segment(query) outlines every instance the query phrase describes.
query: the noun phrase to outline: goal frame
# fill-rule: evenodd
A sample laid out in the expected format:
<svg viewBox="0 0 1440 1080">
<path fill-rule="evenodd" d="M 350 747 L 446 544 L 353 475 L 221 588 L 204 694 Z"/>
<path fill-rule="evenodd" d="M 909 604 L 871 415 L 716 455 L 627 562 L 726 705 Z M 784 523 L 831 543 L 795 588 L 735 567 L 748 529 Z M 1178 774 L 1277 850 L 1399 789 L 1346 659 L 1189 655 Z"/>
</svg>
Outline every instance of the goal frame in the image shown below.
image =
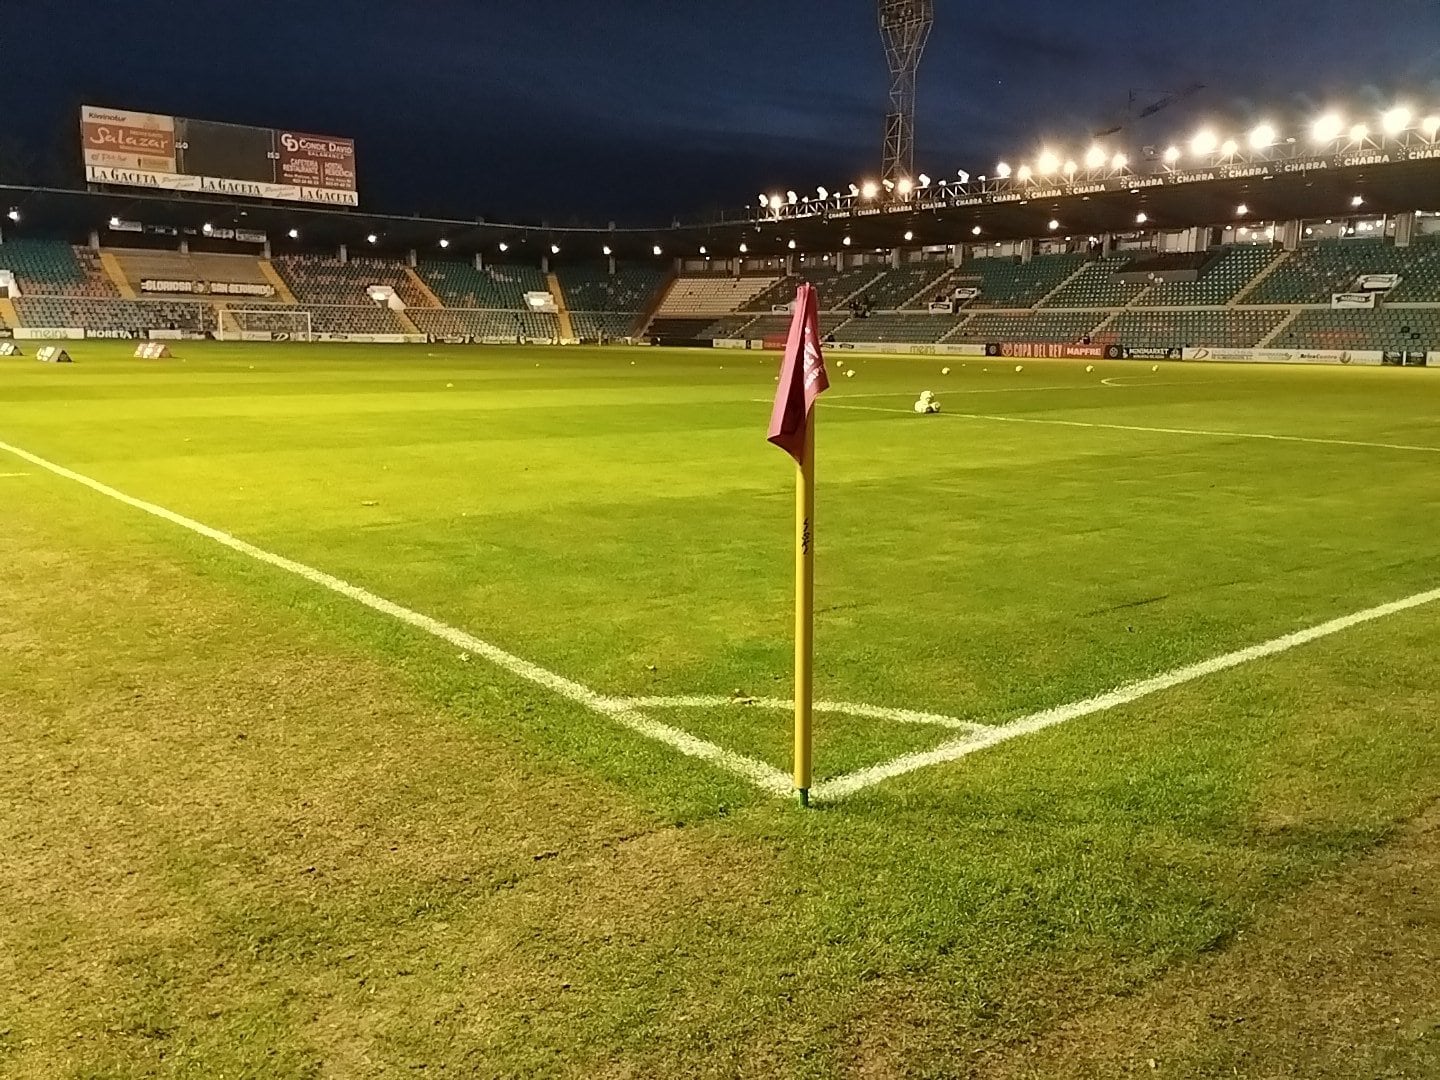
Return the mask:
<svg viewBox="0 0 1440 1080">
<path fill-rule="evenodd" d="M 232 317 L 251 314 L 262 315 L 272 318 L 279 316 L 285 316 L 304 320 L 304 329 L 303 334 L 290 333 L 290 340 L 301 340 L 312 343 L 316 340 L 313 328 L 313 313 L 308 310 L 290 310 L 278 311 L 272 308 L 257 307 L 255 308 L 227 308 L 228 312 Z M 240 324 L 237 317 L 235 321 L 237 328 Z"/>
</svg>

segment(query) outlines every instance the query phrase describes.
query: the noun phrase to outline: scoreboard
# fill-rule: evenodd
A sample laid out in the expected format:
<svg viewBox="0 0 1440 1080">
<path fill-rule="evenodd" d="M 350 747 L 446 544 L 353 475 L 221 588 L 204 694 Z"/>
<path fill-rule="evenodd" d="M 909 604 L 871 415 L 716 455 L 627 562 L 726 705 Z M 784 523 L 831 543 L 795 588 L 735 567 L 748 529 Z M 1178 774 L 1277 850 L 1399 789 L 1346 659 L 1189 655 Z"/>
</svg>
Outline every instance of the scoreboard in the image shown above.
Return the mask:
<svg viewBox="0 0 1440 1080">
<path fill-rule="evenodd" d="M 81 114 L 82 147 L 87 181 L 91 183 L 358 207 L 354 142 L 350 139 L 82 105 Z"/>
</svg>

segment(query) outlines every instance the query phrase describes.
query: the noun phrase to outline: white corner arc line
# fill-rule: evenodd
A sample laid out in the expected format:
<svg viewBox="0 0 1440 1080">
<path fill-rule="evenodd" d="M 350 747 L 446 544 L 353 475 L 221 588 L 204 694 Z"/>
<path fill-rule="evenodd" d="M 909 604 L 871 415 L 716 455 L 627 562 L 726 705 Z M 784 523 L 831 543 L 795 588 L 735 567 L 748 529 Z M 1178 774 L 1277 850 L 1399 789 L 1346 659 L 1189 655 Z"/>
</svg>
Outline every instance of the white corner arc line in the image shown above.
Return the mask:
<svg viewBox="0 0 1440 1080">
<path fill-rule="evenodd" d="M 943 412 L 937 415 L 954 418 L 1006 423 L 1043 425 L 1162 434 L 1259 440 L 1440 454 L 1440 446 L 1430 446 L 1250 432 L 1191 429 L 1076 421 L 1050 418 L 1020 417 L 989 414 Z M 827 402 L 825 407 L 889 413 L 897 415 L 907 414 L 908 410 L 881 408 L 877 406 L 847 405 L 836 402 Z"/>
<path fill-rule="evenodd" d="M 1258 644 L 1115 688 L 1097 696 L 1042 711 L 946 743 L 927 751 L 915 752 L 820 783 L 811 792 L 817 800 L 836 801 L 881 782 L 933 765 L 949 762 L 1009 740 L 1127 704 L 1156 693 L 1263 658 L 1279 654 L 1361 625 L 1440 601 L 1440 589 L 1434 589 L 1344 616 Z"/>
<path fill-rule="evenodd" d="M 909 724 L 936 726 L 955 730 L 978 731 L 986 729 L 985 725 L 941 714 L 847 702 L 815 701 L 811 707 L 816 713 L 839 715 Z M 617 705 L 640 709 L 665 709 L 745 707 L 784 711 L 794 709 L 793 700 L 776 698 L 741 698 L 716 695 L 688 695 L 665 697 L 643 697 L 617 700 Z"/>
<path fill-rule="evenodd" d="M 632 731 L 741 776 L 769 794 L 785 795 L 793 791 L 791 779 L 779 770 L 760 761 L 738 754 L 653 719 L 622 702 L 606 698 L 581 684 L 503 650 L 468 633 L 396 603 L 315 568 L 258 547 L 236 537 L 152 503 L 131 496 L 98 481 L 1 441 L 0 448 L 56 475 L 75 482 L 122 503 L 207 538 L 258 561 L 282 569 L 483 658 L 498 667 L 612 720 Z"/>
</svg>

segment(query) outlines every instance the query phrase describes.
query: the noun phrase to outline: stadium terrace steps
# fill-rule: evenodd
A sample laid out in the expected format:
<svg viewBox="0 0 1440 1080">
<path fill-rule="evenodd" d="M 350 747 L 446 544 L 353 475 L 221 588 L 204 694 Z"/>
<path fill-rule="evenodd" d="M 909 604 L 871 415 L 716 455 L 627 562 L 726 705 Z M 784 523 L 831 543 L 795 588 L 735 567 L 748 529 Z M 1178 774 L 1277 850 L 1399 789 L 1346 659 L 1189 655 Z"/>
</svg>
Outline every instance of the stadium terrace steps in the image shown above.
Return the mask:
<svg viewBox="0 0 1440 1080">
<path fill-rule="evenodd" d="M 1171 308 L 1142 310 L 1128 309 L 1118 311 L 1110 320 L 1091 333 L 1103 333 L 1126 345 L 1142 348 L 1164 348 L 1202 346 L 1229 347 L 1257 347 L 1282 324 L 1289 313 L 1283 309 L 1190 309 Z"/>
<path fill-rule="evenodd" d="M 138 334 L 154 329 L 172 329 L 195 332 L 205 332 L 217 329 L 217 311 L 207 303 L 167 300 L 129 300 L 114 298 L 26 295 L 14 302 L 20 326 L 43 328 L 77 328 L 92 331 L 111 331 Z"/>
<path fill-rule="evenodd" d="M 90 249 L 75 247 L 60 241 L 23 238 L 12 238 L 0 244 L 0 269 L 10 270 L 15 276 L 23 294 L 101 298 L 120 298 L 120 292 L 100 267 L 98 255 Z"/>
<path fill-rule="evenodd" d="M 557 316 L 552 313 L 507 309 L 446 309 L 418 309 L 410 313 L 421 332 L 439 337 L 467 336 L 515 341 L 522 338 L 546 341 L 559 340 L 560 330 Z"/>
<path fill-rule="evenodd" d="M 619 312 L 577 312 L 570 312 L 574 336 L 583 342 L 612 341 L 634 337 L 639 316 L 635 313 Z"/>
<path fill-rule="evenodd" d="M 546 273 L 547 288 L 551 295 L 556 307 L 556 316 L 559 336 L 564 340 L 575 340 L 577 336 L 559 279 L 554 272 Z"/>
<path fill-rule="evenodd" d="M 1268 344 L 1281 348 L 1351 350 L 1362 349 L 1413 350 L 1440 351 L 1440 308 L 1384 308 L 1372 310 L 1334 310 L 1325 308 L 1298 310 L 1292 322 L 1278 331 Z"/>
<path fill-rule="evenodd" d="M 257 264 L 265 280 L 274 287 L 278 298 L 286 304 L 296 305 L 297 301 L 289 286 L 270 260 L 260 259 Z"/>
<path fill-rule="evenodd" d="M 0 327 L 15 327 L 21 325 L 13 301 L 7 298 L 0 297 Z"/>
<path fill-rule="evenodd" d="M 114 285 L 117 291 L 122 298 L 129 300 L 137 299 L 137 291 L 121 268 L 114 254 L 103 250 L 98 257 L 100 267 Z"/>
<path fill-rule="evenodd" d="M 281 256 L 272 260 L 272 264 L 284 279 L 298 302 L 337 306 L 362 305 L 372 302 L 366 289 L 375 285 L 388 286 L 409 307 L 425 307 L 423 298 L 411 283 L 403 265 L 366 257 L 353 257 L 345 261 L 299 256 Z"/>
<path fill-rule="evenodd" d="M 1110 256 L 1087 262 L 1083 268 L 1060 287 L 1049 294 L 1035 306 L 1040 308 L 1087 309 L 1123 307 L 1135 300 L 1148 287 L 1143 284 L 1126 282 L 1115 275 L 1130 260 L 1132 256 Z"/>
<path fill-rule="evenodd" d="M 435 261 L 421 260 L 416 272 L 446 308 L 472 310 L 525 310 L 525 293 L 548 291 L 544 275 L 538 268 L 518 265 L 490 265 L 478 271 L 472 264 L 452 261 Z"/>
<path fill-rule="evenodd" d="M 936 315 L 916 313 L 872 313 L 868 316 L 852 318 L 833 332 L 837 341 L 856 343 L 910 342 L 924 344 L 936 343 L 944 339 L 966 319 L 968 315 Z"/>
<path fill-rule="evenodd" d="M 1106 311 L 1072 311 L 1030 310 L 1009 312 L 981 311 L 967 312 L 968 318 L 943 339 L 946 343 L 981 344 L 1007 341 L 1076 342 L 1088 335 L 1107 318 Z"/>
<path fill-rule="evenodd" d="M 242 309 L 229 308 L 226 312 L 239 330 L 252 332 L 297 333 L 300 325 L 294 315 L 310 315 L 310 330 L 316 334 L 402 334 L 416 331 L 408 329 L 392 309 L 371 303 L 367 306 L 354 305 L 286 304 L 254 304 Z"/>
<path fill-rule="evenodd" d="M 1186 308 L 1225 307 L 1278 260 L 1280 253 L 1261 245 L 1233 245 L 1212 251 L 1212 260 L 1205 265 L 1198 279 L 1193 281 L 1158 282 L 1145 289 L 1131 303 L 1132 307 L 1163 307 Z"/>
<path fill-rule="evenodd" d="M 412 286 L 424 302 L 423 306 L 431 308 L 440 308 L 444 306 L 440 300 L 420 276 L 412 267 L 407 266 L 403 269 Z"/>
<path fill-rule="evenodd" d="M 1258 343 L 1262 346 L 1271 346 L 1282 334 L 1286 333 L 1304 309 L 1296 307 L 1288 310 L 1285 317 Z"/>
</svg>

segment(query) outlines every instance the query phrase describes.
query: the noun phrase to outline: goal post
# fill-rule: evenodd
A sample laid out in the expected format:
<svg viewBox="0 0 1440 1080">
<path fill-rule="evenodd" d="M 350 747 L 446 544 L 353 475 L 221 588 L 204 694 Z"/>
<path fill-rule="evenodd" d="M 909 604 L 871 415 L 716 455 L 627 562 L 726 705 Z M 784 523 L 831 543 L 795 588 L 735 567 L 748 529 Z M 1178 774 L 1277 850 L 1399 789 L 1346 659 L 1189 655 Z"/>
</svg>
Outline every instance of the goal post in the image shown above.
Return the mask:
<svg viewBox="0 0 1440 1080">
<path fill-rule="evenodd" d="M 258 307 L 254 308 L 227 308 L 228 312 L 238 330 L 242 332 L 269 332 L 279 340 L 304 341 L 310 342 L 315 340 L 313 325 L 313 313 L 307 310 L 278 309 Z"/>
</svg>

